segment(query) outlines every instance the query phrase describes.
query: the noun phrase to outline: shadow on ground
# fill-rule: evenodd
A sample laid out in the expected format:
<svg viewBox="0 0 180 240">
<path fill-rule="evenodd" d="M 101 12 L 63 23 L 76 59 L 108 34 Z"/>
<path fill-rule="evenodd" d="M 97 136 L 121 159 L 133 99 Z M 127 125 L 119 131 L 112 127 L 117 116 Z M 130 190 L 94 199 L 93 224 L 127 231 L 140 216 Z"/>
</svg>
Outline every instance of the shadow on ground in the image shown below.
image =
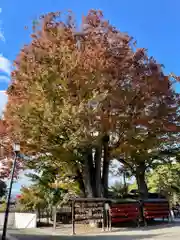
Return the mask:
<svg viewBox="0 0 180 240">
<path fill-rule="evenodd" d="M 142 234 L 130 236 L 128 235 L 124 235 L 120 233 L 120 234 L 116 236 L 112 235 L 108 235 L 92 236 L 56 236 L 48 235 L 50 236 L 44 235 L 24 235 L 20 234 L 12 235 L 11 236 L 16 238 L 19 240 L 56 240 L 60 240 L 58 239 L 65 240 L 72 240 L 70 239 L 79 240 L 116 240 L 121 240 L 119 239 L 126 240 L 137 240 L 150 239 L 154 240 L 155 237 L 159 235 L 151 234 L 153 235 L 146 235 Z"/>
<path fill-rule="evenodd" d="M 114 225 L 112 228 L 112 232 L 122 231 L 121 230 L 121 229 L 125 229 L 125 227 L 127 231 L 134 231 L 139 230 L 144 231 L 142 230 L 147 231 L 158 229 L 161 229 L 175 227 L 177 226 L 180 227 L 180 222 L 171 222 L 163 221 L 165 222 L 159 221 L 152 221 L 146 226 L 137 227 L 137 225 L 132 225 L 134 224 L 130 225 L 129 223 L 122 224 L 118 226 L 119 225 Z"/>
<path fill-rule="evenodd" d="M 41 222 L 37 222 L 37 227 L 52 227 L 54 225 L 51 223 L 47 223 L 43 222 L 45 223 Z"/>
<path fill-rule="evenodd" d="M 78 232 L 76 236 L 68 235 L 63 235 L 63 229 L 57 229 L 57 231 L 53 233 L 53 229 L 49 229 L 47 233 L 46 229 L 41 229 L 41 232 L 36 232 L 32 230 L 31 232 L 11 232 L 10 230 L 11 236 L 15 238 L 13 239 L 22 240 L 54 240 L 58 239 L 63 240 L 85 240 L 83 239 L 92 240 L 141 240 L 148 239 L 153 240 L 159 237 L 164 234 L 171 229 L 169 233 L 168 234 L 175 231 L 175 235 L 180 226 L 180 222 L 166 223 L 168 222 L 164 223 L 161 222 L 157 224 L 157 222 L 154 223 L 147 227 L 133 228 L 128 228 L 124 229 L 120 228 L 114 228 L 112 229 L 112 233 L 108 232 L 106 233 L 98 232 L 96 233 L 90 232 L 85 235 L 82 233 L 78 235 Z"/>
</svg>

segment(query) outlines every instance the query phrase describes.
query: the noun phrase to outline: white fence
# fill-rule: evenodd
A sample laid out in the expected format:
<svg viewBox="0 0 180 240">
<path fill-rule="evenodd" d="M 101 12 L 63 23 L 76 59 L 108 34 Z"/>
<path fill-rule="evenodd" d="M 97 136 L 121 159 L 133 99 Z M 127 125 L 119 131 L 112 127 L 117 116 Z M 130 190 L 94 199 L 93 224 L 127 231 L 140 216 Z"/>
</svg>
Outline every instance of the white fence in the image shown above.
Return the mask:
<svg viewBox="0 0 180 240">
<path fill-rule="evenodd" d="M 14 213 L 10 212 L 8 218 L 8 228 L 24 229 L 27 228 L 36 228 L 37 218 L 36 214 L 34 213 Z M 4 227 L 3 226 L 4 220 L 4 213 L 1 212 L 0 215 L 0 228 Z"/>
</svg>

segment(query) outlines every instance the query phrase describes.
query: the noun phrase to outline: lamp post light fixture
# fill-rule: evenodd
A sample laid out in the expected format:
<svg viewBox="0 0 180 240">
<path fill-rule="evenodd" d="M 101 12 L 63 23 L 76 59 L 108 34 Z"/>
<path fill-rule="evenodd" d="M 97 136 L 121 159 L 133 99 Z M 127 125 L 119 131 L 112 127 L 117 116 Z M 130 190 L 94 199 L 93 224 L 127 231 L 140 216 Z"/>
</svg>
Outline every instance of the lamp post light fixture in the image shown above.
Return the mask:
<svg viewBox="0 0 180 240">
<path fill-rule="evenodd" d="M 20 144 L 16 143 L 14 143 L 13 146 L 13 150 L 15 153 L 19 153 L 20 151 Z"/>
<path fill-rule="evenodd" d="M 6 208 L 5 212 L 3 228 L 2 237 L 1 239 L 4 240 L 6 240 L 6 236 L 8 220 L 9 210 L 11 198 L 12 187 L 14 178 L 14 173 L 15 171 L 17 158 L 20 151 L 20 145 L 18 143 L 14 143 L 13 146 L 14 157 L 12 169 L 10 181 L 9 186 L 9 192 L 8 192 Z"/>
</svg>

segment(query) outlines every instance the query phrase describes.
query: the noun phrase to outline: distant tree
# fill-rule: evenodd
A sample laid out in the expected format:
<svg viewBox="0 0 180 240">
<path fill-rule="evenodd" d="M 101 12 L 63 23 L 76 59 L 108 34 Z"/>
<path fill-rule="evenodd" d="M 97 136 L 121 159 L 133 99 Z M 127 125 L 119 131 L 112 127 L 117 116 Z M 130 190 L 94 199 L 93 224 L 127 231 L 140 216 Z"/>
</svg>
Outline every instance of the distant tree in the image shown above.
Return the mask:
<svg viewBox="0 0 180 240">
<path fill-rule="evenodd" d="M 173 197 L 175 197 L 180 200 L 180 177 L 179 179 L 180 173 L 180 163 L 176 163 L 172 164 L 166 164 L 157 166 L 151 173 L 149 173 L 147 178 L 148 182 L 149 190 L 152 192 L 156 192 L 164 194 L 171 202 L 173 201 Z"/>
<path fill-rule="evenodd" d="M 128 185 L 123 185 L 125 184 L 119 181 L 116 181 L 109 189 L 110 192 L 113 197 L 120 198 L 124 197 L 128 192 Z"/>
<path fill-rule="evenodd" d="M 130 193 L 133 189 L 133 192 L 135 189 L 137 193 L 138 191 L 138 186 L 135 180 L 133 183 L 129 184 L 129 188 L 128 189 Z"/>
<path fill-rule="evenodd" d="M 22 209 L 22 210 L 35 211 L 41 209 L 45 209 L 47 206 L 47 202 L 45 197 L 44 196 L 43 192 L 41 192 L 38 186 L 33 186 L 29 187 L 23 187 L 21 190 L 21 197 L 19 199 L 18 207 Z"/>
<path fill-rule="evenodd" d="M 22 188 L 18 206 L 23 209 L 32 210 L 37 210 L 44 209 L 49 212 L 51 211 L 54 206 L 58 206 L 63 200 L 71 198 L 76 196 L 80 193 L 77 182 L 63 174 L 63 170 L 61 173 L 61 170 L 49 165 L 46 165 L 48 161 L 45 161 L 43 166 L 43 161 L 41 167 L 36 167 L 36 173 L 31 173 L 25 174 L 29 177 L 32 184 L 29 188 L 24 187 Z M 29 196 L 31 199 L 30 201 Z"/>
</svg>

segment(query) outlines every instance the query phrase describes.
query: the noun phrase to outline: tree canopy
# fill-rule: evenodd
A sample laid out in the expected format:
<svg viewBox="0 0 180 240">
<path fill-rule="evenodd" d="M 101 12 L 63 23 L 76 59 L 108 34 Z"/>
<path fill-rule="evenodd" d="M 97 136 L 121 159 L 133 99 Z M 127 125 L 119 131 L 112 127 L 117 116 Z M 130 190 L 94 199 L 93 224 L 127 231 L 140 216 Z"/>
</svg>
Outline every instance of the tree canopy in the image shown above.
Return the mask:
<svg viewBox="0 0 180 240">
<path fill-rule="evenodd" d="M 136 176 L 139 187 L 143 193 L 147 190 L 144 179 L 146 169 L 156 157 L 159 151 L 170 146 L 177 140 L 179 115 L 179 95 L 174 92 L 171 79 L 163 74 L 162 68 L 153 57 L 148 57 L 146 49 L 137 47 L 132 37 L 119 31 L 105 20 L 101 11 L 91 10 L 88 15 L 83 17 L 81 29 L 77 29 L 72 13 L 68 13 L 66 21 L 61 19 L 61 13 L 50 13 L 41 17 L 40 21 L 33 26 L 32 41 L 21 50 L 14 64 L 15 68 L 12 74 L 12 81 L 8 91 L 8 102 L 5 115 L 12 137 L 20 141 L 25 151 L 30 154 L 49 154 L 62 165 L 62 160 L 71 166 L 73 172 L 81 183 L 87 196 L 96 196 L 107 195 L 109 164 L 111 159 L 116 158 L 131 169 Z"/>
</svg>

